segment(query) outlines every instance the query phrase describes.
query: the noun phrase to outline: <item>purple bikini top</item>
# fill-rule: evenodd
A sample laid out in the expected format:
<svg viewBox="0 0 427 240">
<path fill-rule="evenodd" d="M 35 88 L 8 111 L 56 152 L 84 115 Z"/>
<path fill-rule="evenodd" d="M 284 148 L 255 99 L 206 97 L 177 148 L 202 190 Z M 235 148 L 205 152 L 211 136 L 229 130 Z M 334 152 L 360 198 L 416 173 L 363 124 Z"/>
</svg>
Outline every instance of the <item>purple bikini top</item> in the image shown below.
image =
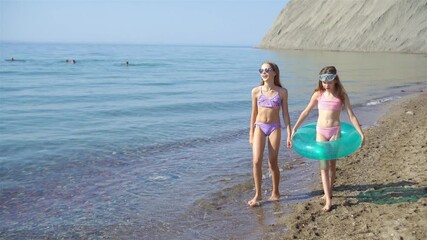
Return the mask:
<svg viewBox="0 0 427 240">
<path fill-rule="evenodd" d="M 257 102 L 257 104 L 259 107 L 272 108 L 279 108 L 281 105 L 281 99 L 278 93 L 277 95 L 276 95 L 271 98 L 266 97 L 262 92 L 262 86 L 260 86 L 261 94 Z"/>
</svg>

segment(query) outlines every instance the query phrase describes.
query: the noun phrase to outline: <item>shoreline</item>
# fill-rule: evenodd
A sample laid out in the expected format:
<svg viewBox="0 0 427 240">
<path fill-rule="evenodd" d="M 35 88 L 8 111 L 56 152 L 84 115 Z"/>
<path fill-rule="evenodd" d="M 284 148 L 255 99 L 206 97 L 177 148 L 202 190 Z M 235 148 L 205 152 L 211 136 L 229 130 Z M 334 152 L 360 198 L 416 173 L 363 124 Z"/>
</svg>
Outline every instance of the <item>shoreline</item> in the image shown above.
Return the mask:
<svg viewBox="0 0 427 240">
<path fill-rule="evenodd" d="M 366 51 L 360 50 L 351 50 L 333 49 L 327 48 L 323 49 L 319 48 L 290 48 L 292 47 L 287 48 L 264 46 L 257 45 L 255 48 L 266 50 L 279 51 L 305 51 L 326 52 L 340 52 L 361 53 L 383 53 L 398 54 L 402 54 L 427 55 L 427 52 L 420 52 L 400 51 L 390 51 L 370 50 Z"/>
<path fill-rule="evenodd" d="M 367 139 L 364 147 L 353 154 L 337 162 L 337 178 L 334 191 L 333 208 L 329 213 L 322 213 L 321 209 L 324 203 L 319 199 L 323 192 L 320 182 L 320 175 L 313 183 L 312 198 L 305 202 L 294 204 L 291 215 L 283 214 L 276 223 L 263 237 L 267 239 L 427 239 L 427 233 L 425 229 L 427 220 L 423 217 L 427 215 L 427 175 L 427 141 L 425 137 L 427 133 L 427 93 L 422 92 L 416 94 L 408 95 L 390 103 L 385 113 L 374 126 L 364 130 Z"/>
</svg>

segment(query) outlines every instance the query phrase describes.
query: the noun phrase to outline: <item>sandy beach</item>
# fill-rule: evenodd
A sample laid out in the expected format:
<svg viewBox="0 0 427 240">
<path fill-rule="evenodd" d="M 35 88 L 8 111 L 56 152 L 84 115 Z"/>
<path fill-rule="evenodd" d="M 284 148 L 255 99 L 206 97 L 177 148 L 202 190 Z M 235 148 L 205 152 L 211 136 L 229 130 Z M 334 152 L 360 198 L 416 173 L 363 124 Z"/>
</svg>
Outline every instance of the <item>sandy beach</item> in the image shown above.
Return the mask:
<svg viewBox="0 0 427 240">
<path fill-rule="evenodd" d="M 337 161 L 337 178 L 333 194 L 333 209 L 326 214 L 321 211 L 324 202 L 319 198 L 323 195 L 320 180 L 313 186 L 313 197 L 309 201 L 295 205 L 293 213 L 281 217 L 279 222 L 273 227 L 265 239 L 427 239 L 427 136 L 427 94 L 423 92 L 414 95 L 410 95 L 391 103 L 387 112 L 378 122 L 376 126 L 365 130 L 366 140 L 365 146 L 352 155 Z M 288 229 L 284 234 L 282 229 Z"/>
</svg>

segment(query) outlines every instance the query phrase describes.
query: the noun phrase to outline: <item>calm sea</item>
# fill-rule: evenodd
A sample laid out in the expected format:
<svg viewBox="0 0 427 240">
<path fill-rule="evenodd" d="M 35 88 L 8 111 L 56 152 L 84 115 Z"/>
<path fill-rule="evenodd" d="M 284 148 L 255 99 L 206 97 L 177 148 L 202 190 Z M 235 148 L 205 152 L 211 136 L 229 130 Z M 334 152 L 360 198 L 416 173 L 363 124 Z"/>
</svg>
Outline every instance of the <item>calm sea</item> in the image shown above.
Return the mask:
<svg viewBox="0 0 427 240">
<path fill-rule="evenodd" d="M 251 109 L 250 90 L 261 82 L 257 70 L 265 59 L 279 64 L 283 84 L 289 91 L 290 118 L 294 122 L 307 103 L 317 82 L 317 74 L 323 66 L 335 64 L 361 123 L 366 127 L 373 125 L 387 103 L 405 94 L 427 89 L 427 55 L 303 51 L 275 51 L 246 47 L 124 45 L 0 43 L 0 237 L 6 239 L 42 239 L 46 238 L 87 239 L 239 239 L 258 238 L 277 218 L 289 211 L 290 204 L 311 198 L 310 184 L 318 178 L 315 164 L 282 147 L 280 154 L 280 167 L 282 171 L 281 191 L 283 196 L 281 202 L 254 209 L 247 208 L 246 203 L 253 195 L 251 151 L 248 141 L 249 118 Z M 264 161 L 264 190 L 270 195 L 270 181 L 266 161 Z M 308 122 L 316 119 L 314 114 Z"/>
</svg>

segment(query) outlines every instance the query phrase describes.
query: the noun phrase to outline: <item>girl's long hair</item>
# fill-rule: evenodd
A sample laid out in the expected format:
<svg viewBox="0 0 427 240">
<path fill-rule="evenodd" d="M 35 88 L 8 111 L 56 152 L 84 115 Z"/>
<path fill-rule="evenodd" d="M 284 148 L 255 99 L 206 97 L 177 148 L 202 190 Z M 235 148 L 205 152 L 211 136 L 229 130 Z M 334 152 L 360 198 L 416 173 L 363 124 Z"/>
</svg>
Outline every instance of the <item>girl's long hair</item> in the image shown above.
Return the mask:
<svg viewBox="0 0 427 240">
<path fill-rule="evenodd" d="M 336 76 L 334 80 L 335 82 L 335 92 L 338 98 L 343 102 L 344 102 L 344 96 L 346 92 L 343 86 L 340 81 L 336 68 L 333 66 L 327 66 L 323 68 L 322 68 L 319 74 L 319 75 L 324 74 L 336 74 Z M 319 79 L 317 88 L 313 91 L 315 92 L 319 91 L 322 94 L 325 90 L 323 87 L 322 83 Z"/>
<path fill-rule="evenodd" d="M 273 70 L 276 74 L 274 78 L 274 84 L 277 86 L 282 87 L 282 85 L 280 81 L 280 72 L 279 68 L 276 64 L 272 62 L 267 61 L 262 64 L 268 64 Z M 264 85 L 264 81 L 261 79 L 260 85 Z"/>
</svg>

